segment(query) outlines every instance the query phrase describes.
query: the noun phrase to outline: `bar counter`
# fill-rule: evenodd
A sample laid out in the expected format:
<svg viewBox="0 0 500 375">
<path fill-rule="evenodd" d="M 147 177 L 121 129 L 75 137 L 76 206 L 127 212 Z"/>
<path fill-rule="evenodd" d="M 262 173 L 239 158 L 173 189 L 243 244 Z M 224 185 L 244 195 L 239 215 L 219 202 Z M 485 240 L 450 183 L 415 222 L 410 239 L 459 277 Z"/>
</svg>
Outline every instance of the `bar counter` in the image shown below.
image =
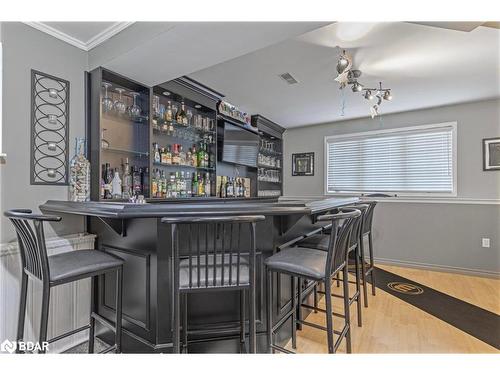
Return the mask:
<svg viewBox="0 0 500 375">
<path fill-rule="evenodd" d="M 264 215 L 266 219 L 257 224 L 257 265 L 256 306 L 258 351 L 265 351 L 265 300 L 265 282 L 262 270 L 264 259 L 271 255 L 283 245 L 319 228 L 315 217 L 357 201 L 355 197 L 308 201 L 279 201 L 267 198 L 241 199 L 206 199 L 138 204 L 115 202 L 74 202 L 50 200 L 40 206 L 41 212 L 63 215 L 78 215 L 87 217 L 87 231 L 97 235 L 95 248 L 118 256 L 125 260 L 123 287 L 123 352 L 169 352 L 171 348 L 171 252 L 170 227 L 160 221 L 162 217 L 194 215 Z M 239 297 L 237 292 L 220 292 L 190 295 L 189 309 L 190 352 L 239 352 Z M 99 314 L 112 322 L 114 318 L 114 278 L 104 276 L 97 282 L 95 293 Z M 276 322 L 290 307 L 291 278 L 284 274 L 274 280 L 277 292 L 274 297 L 273 312 Z M 291 322 L 286 322 L 278 336 L 282 340 L 288 340 Z M 101 339 L 112 342 L 112 334 L 103 327 L 98 331 Z"/>
</svg>

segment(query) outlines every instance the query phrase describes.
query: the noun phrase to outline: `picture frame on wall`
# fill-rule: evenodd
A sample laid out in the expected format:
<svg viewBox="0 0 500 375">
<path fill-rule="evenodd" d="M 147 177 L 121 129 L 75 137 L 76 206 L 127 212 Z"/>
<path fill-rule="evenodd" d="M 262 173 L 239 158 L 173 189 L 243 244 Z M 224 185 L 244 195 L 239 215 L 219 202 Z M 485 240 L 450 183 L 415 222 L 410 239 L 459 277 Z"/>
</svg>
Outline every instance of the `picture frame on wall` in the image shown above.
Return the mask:
<svg viewBox="0 0 500 375">
<path fill-rule="evenodd" d="M 298 153 L 292 154 L 292 176 L 314 176 L 314 152 L 310 152 L 306 153 Z"/>
<path fill-rule="evenodd" d="M 491 138 L 483 139 L 483 171 L 491 171 L 500 170 L 500 137 L 495 138 Z"/>
</svg>

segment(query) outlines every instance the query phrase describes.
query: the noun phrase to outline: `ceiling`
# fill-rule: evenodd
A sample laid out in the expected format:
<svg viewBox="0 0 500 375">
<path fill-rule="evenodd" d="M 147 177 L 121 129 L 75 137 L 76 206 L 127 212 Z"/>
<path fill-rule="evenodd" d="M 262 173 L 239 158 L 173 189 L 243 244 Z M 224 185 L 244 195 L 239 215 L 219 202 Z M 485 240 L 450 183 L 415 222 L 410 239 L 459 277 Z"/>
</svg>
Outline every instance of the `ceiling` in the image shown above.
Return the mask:
<svg viewBox="0 0 500 375">
<path fill-rule="evenodd" d="M 102 66 L 150 86 L 159 84 L 252 52 L 295 37 L 328 24 L 324 22 L 197 22 L 138 22 L 89 52 L 89 60 L 90 68 Z"/>
<path fill-rule="evenodd" d="M 105 41 L 132 24 L 134 22 L 25 22 L 29 25 L 37 29 L 53 36 L 79 48 L 88 51 Z"/>
<path fill-rule="evenodd" d="M 410 23 L 351 23 L 341 22 L 327 25 L 284 41 L 193 73 L 190 77 L 201 82 L 226 95 L 229 102 L 240 106 L 249 113 L 258 113 L 286 127 L 293 127 L 369 116 L 370 103 L 358 93 L 354 93 L 349 89 L 341 91 L 334 79 L 336 62 L 342 47 L 353 56 L 354 67 L 364 72 L 358 81 L 366 86 L 373 87 L 381 80 L 384 86 L 392 88 L 393 101 L 389 102 L 384 101 L 381 107 L 382 114 L 411 110 L 496 97 L 500 97 L 499 66 L 500 42 L 500 29 L 480 26 L 468 32 Z M 290 86 L 278 76 L 287 71 L 300 82 Z"/>
</svg>

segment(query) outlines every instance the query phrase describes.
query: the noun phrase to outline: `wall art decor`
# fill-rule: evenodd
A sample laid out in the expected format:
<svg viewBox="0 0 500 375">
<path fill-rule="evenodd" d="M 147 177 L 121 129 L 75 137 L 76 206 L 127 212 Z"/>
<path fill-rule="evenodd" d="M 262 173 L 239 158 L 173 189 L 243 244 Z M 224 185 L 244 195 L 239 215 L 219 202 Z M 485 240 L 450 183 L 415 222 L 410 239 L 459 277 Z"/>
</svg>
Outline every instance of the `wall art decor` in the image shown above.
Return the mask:
<svg viewBox="0 0 500 375">
<path fill-rule="evenodd" d="M 489 171 L 500 170 L 500 138 L 489 138 L 487 139 L 483 139 L 483 171 Z"/>
<path fill-rule="evenodd" d="M 308 153 L 302 153 L 292 154 L 292 176 L 314 176 L 314 152 L 310 152 Z"/>
<path fill-rule="evenodd" d="M 32 185 L 68 185 L 68 157 L 69 115 L 69 93 L 70 85 L 68 81 L 31 69 L 31 157 L 30 180 Z"/>
</svg>

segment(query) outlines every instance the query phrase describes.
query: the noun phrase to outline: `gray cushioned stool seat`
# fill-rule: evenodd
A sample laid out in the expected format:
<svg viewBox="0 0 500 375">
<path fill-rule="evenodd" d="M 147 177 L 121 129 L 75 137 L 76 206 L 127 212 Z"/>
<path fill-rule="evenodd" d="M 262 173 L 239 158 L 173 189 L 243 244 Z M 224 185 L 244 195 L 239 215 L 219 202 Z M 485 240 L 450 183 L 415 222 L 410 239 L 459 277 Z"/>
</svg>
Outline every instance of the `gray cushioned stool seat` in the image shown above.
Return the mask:
<svg viewBox="0 0 500 375">
<path fill-rule="evenodd" d="M 319 280 L 325 278 L 325 269 L 327 256 L 328 252 L 304 247 L 291 247 L 284 249 L 265 260 L 265 263 L 269 269 L 280 272 L 288 273 L 304 277 L 315 280 Z"/>
<path fill-rule="evenodd" d="M 214 254 L 208 254 L 208 280 L 206 283 L 206 257 L 203 253 L 200 257 L 200 280 L 199 287 L 213 286 L 218 286 L 223 285 L 228 286 L 232 285 L 236 286 L 238 279 L 238 272 L 237 255 L 234 253 L 230 260 L 229 254 L 225 254 L 224 259 L 224 283 L 222 283 L 222 255 L 218 253 L 215 259 L 216 276 L 214 285 Z M 179 264 L 179 283 L 181 288 L 189 288 L 189 258 L 181 260 Z M 249 266 L 248 257 L 240 256 L 239 275 L 239 285 L 249 285 Z M 197 256 L 192 256 L 191 259 L 192 264 L 191 281 L 194 288 L 198 287 L 198 283 Z"/>
<path fill-rule="evenodd" d="M 50 276 L 50 281 L 56 284 L 68 279 L 78 279 L 79 276 L 83 276 L 95 272 L 116 268 L 123 264 L 123 260 L 105 252 L 96 250 L 77 250 L 54 255 L 48 257 Z"/>
</svg>

